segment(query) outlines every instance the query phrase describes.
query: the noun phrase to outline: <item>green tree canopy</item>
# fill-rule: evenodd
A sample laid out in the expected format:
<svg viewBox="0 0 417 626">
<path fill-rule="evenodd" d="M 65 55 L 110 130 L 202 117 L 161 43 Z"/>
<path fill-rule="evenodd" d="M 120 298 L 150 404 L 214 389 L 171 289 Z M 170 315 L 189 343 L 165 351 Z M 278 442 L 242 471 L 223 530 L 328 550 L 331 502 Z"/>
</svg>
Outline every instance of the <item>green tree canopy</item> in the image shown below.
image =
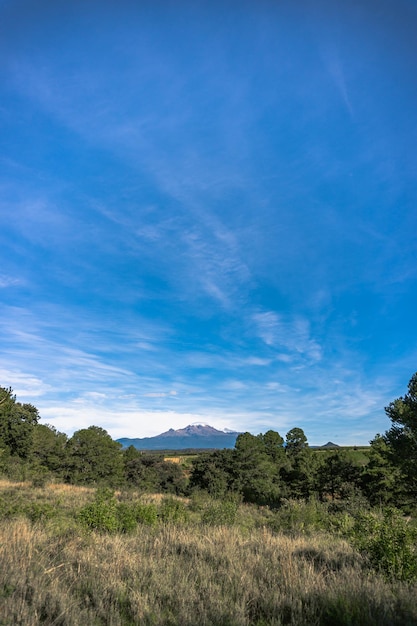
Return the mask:
<svg viewBox="0 0 417 626">
<path fill-rule="evenodd" d="M 289 487 L 289 491 L 293 497 L 307 497 L 314 491 L 315 485 L 315 475 L 318 463 L 317 456 L 313 455 L 311 450 L 308 445 L 307 437 L 301 428 L 295 427 L 286 433 L 286 448 L 285 448 L 289 466 L 284 471 L 284 477 Z"/>
<path fill-rule="evenodd" d="M 67 481 L 79 484 L 105 484 L 113 486 L 120 485 L 123 481 L 123 460 L 121 450 L 121 444 L 113 440 L 103 428 L 94 426 L 82 429 L 74 433 L 68 443 L 68 452 Z"/>
<path fill-rule="evenodd" d="M 385 409 L 386 413 L 391 420 L 393 425 L 385 434 L 384 438 L 391 451 L 391 456 L 393 463 L 400 469 L 407 490 L 413 498 L 417 497 L 417 371 L 409 381 L 407 394 L 391 402 Z"/>
<path fill-rule="evenodd" d="M 238 436 L 235 445 L 235 461 L 234 465 L 235 477 L 234 483 L 236 491 L 241 492 L 245 501 L 263 505 L 264 504 L 273 505 L 278 503 L 283 495 L 283 487 L 280 473 L 281 465 L 275 462 L 274 456 L 278 455 L 280 436 L 275 437 L 270 430 L 266 442 L 262 434 L 256 436 L 246 432 Z"/>
<path fill-rule="evenodd" d="M 369 460 L 363 471 L 361 478 L 361 488 L 371 504 L 393 504 L 398 505 L 403 496 L 402 492 L 404 487 L 401 472 L 398 466 L 393 462 L 393 452 L 385 437 L 378 434 L 370 441 Z"/>
<path fill-rule="evenodd" d="M 304 432 L 301 428 L 296 427 L 290 430 L 286 435 L 286 451 L 289 456 L 296 456 L 302 452 L 308 445 L 307 438 Z"/>
<path fill-rule="evenodd" d="M 190 480 L 190 488 L 194 488 L 203 489 L 215 497 L 220 497 L 225 496 L 227 492 L 233 489 L 233 483 L 234 451 L 229 449 L 224 449 L 200 454 L 193 459 Z"/>
<path fill-rule="evenodd" d="M 285 465 L 285 457 L 284 440 L 278 432 L 272 430 L 268 430 L 262 437 L 263 442 L 265 451 L 268 456 L 273 462 L 281 465 Z"/>
<path fill-rule="evenodd" d="M 37 408 L 31 404 L 23 404 L 16 401 L 16 397 L 11 388 L 6 388 L 0 387 L 0 448 L 7 454 L 25 459 L 29 456 L 32 444 L 33 431 L 39 419 L 39 414 Z"/>
<path fill-rule="evenodd" d="M 330 495 L 333 500 L 337 497 L 344 497 L 355 489 L 358 489 L 362 470 L 361 466 L 354 462 L 345 450 L 337 450 L 327 453 L 321 465 L 317 468 L 316 477 L 316 486 L 321 497 Z"/>
<path fill-rule="evenodd" d="M 165 461 L 163 455 L 150 453 L 142 453 L 131 445 L 123 451 L 124 470 L 126 483 L 136 487 L 145 491 L 151 491 L 181 495 L 183 494 L 186 486 L 186 478 L 183 469 L 177 464 L 169 461 Z"/>
<path fill-rule="evenodd" d="M 32 463 L 42 467 L 58 476 L 62 474 L 66 465 L 67 451 L 67 444 L 68 438 L 66 434 L 58 431 L 54 426 L 41 424 L 37 424 L 33 432 L 32 445 L 30 458 Z"/>
</svg>

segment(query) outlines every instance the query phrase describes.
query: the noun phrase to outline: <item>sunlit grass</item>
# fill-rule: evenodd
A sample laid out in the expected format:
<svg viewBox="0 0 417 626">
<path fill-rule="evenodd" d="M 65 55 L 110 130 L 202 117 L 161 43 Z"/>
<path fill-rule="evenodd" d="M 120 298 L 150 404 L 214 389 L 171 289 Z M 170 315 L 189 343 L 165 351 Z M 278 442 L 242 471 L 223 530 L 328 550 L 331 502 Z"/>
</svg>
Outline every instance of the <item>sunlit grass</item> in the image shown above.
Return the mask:
<svg viewBox="0 0 417 626">
<path fill-rule="evenodd" d="M 40 624 L 71 626 L 87 625 L 204 626 L 329 625 L 346 625 L 405 626 L 417 623 L 416 586 L 399 583 L 389 583 L 370 571 L 364 559 L 343 539 L 320 533 L 309 536 L 287 536 L 265 528 L 244 526 L 209 526 L 197 522 L 177 524 L 140 525 L 133 533 L 126 535 L 85 532 L 70 514 L 92 499 L 94 492 L 82 488 L 50 487 L 32 490 L 29 485 L 10 485 L 2 486 L 4 498 L 14 487 L 27 494 L 25 500 L 44 498 L 44 502 L 55 502 L 59 509 L 58 516 L 33 523 L 20 515 L 0 522 L 0 624 L 30 626 Z"/>
</svg>

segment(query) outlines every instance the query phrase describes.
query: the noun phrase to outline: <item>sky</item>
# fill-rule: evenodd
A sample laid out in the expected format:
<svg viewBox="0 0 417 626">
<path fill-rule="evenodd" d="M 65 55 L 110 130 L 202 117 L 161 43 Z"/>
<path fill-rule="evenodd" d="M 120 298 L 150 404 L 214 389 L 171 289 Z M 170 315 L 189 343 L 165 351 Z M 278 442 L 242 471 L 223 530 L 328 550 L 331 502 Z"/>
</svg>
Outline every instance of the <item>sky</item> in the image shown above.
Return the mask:
<svg viewBox="0 0 417 626">
<path fill-rule="evenodd" d="M 46 1 L 0 0 L 0 386 L 13 388 L 18 400 L 38 406 L 42 421 L 68 434 L 95 424 L 114 437 L 146 437 L 197 422 L 256 434 L 272 428 L 284 436 L 293 427 L 303 428 L 310 444 L 364 445 L 391 426 L 383 407 L 404 393 L 417 364 L 417 1 L 398 0 L 164 1 Z"/>
</svg>

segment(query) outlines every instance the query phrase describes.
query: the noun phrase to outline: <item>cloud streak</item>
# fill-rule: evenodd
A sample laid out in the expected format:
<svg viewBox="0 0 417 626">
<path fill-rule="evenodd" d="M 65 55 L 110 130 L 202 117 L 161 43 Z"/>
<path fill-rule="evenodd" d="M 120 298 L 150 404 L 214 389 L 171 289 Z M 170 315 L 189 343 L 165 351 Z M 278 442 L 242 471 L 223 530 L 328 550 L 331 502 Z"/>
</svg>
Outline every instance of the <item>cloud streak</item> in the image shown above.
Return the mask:
<svg viewBox="0 0 417 626">
<path fill-rule="evenodd" d="M 37 401 L 43 418 L 68 433 L 96 422 L 115 436 L 145 436 L 197 421 L 254 432 L 304 427 L 312 443 L 364 443 L 387 426 L 383 406 L 404 391 L 417 357 L 413 341 L 416 304 L 416 172 L 415 133 L 417 114 L 413 15 L 401 0 L 376 17 L 370 7 L 323 3 L 301 9 L 290 2 L 244 5 L 237 11 L 216 3 L 169 7 L 139 5 L 61 9 L 44 2 L 34 14 L 27 3 L 3 9 L 0 24 L 2 153 L 0 179 L 0 384 L 13 386 L 20 397 Z M 411 23 L 399 30 L 401 10 Z"/>
</svg>

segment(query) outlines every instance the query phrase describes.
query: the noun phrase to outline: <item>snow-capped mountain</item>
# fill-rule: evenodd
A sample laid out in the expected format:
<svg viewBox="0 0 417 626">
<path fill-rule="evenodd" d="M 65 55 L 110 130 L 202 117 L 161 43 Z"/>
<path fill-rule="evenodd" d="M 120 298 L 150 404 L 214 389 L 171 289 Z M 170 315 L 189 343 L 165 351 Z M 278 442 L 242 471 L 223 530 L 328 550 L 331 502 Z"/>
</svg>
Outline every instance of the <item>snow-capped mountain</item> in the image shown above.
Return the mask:
<svg viewBox="0 0 417 626">
<path fill-rule="evenodd" d="M 241 433 L 228 430 L 222 431 L 204 423 L 194 423 L 178 430 L 171 429 L 154 437 L 138 438 L 131 439 L 127 438 L 117 439 L 124 447 L 128 447 L 132 445 L 138 449 L 143 450 L 170 450 L 189 449 L 193 448 L 200 449 L 212 449 L 233 448 L 237 437 Z"/>
<path fill-rule="evenodd" d="M 213 427 L 207 424 L 203 423 L 196 423 L 189 425 L 184 428 L 175 430 L 171 429 L 155 437 L 163 437 L 167 436 L 171 437 L 194 436 L 200 436 L 204 437 L 211 436 L 218 436 L 226 434 L 226 432 L 229 434 L 234 434 L 234 431 L 220 431 Z"/>
</svg>

